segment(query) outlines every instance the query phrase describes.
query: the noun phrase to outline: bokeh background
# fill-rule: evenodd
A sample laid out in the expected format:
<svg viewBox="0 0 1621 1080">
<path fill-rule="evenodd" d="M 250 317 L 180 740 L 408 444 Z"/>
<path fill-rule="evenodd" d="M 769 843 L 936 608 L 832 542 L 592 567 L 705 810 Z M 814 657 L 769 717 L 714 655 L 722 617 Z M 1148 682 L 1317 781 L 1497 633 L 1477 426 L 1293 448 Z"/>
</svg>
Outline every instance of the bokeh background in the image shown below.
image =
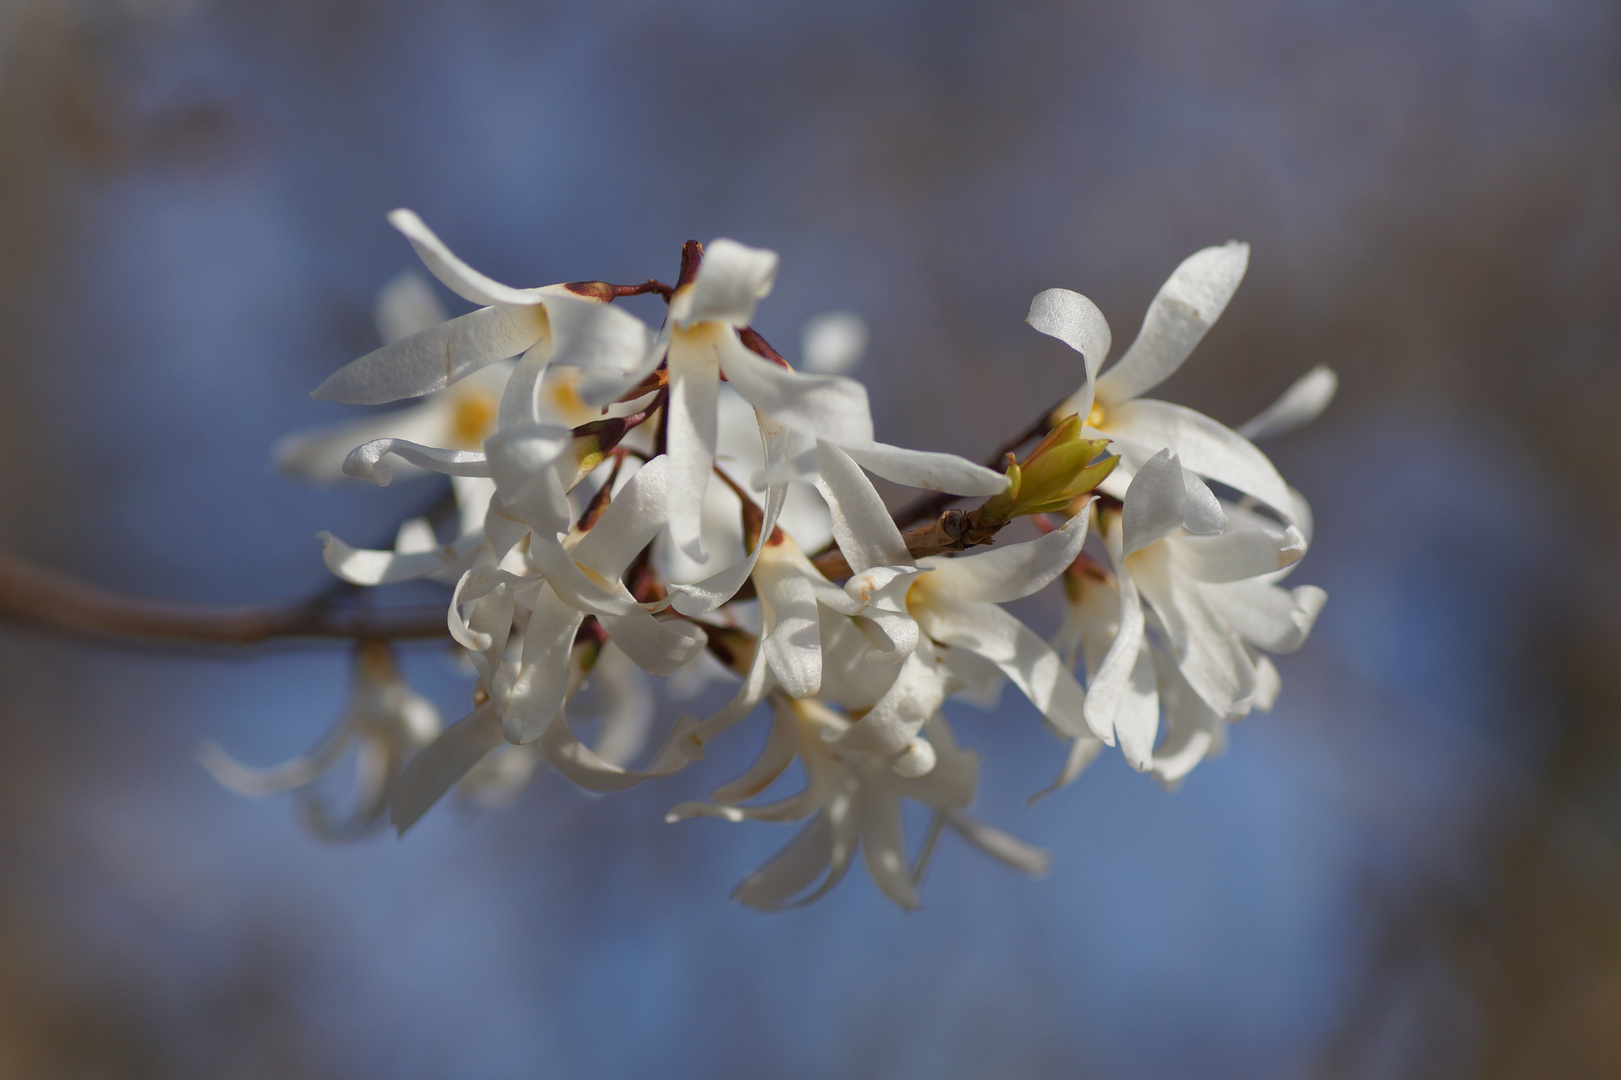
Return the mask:
<svg viewBox="0 0 1621 1080">
<path fill-rule="evenodd" d="M 674 276 L 681 241 L 725 234 L 782 252 L 782 274 L 756 325 L 787 346 L 810 314 L 851 307 L 873 323 L 867 380 L 882 438 L 978 457 L 1075 384 L 1075 357 L 1020 322 L 1034 292 L 1063 285 L 1095 298 L 1125 343 L 1165 274 L 1193 249 L 1237 237 L 1254 244 L 1250 274 L 1222 321 L 1162 394 L 1237 424 L 1316 362 L 1340 371 L 1342 394 L 1320 424 L 1267 447 L 1316 507 L 1319 539 L 1297 574 L 1331 595 L 1312 641 L 1282 662 L 1284 696 L 1171 795 L 1108 757 L 1066 793 L 1025 809 L 1058 761 L 1023 701 L 960 716 L 961 738 L 985 754 L 981 815 L 1054 851 L 1052 876 L 1032 882 L 948 843 L 912 916 L 897 912 L 859 872 L 814 908 L 766 918 L 727 901 L 730 886 L 787 838 L 774 827 L 661 823 L 663 809 L 729 775 L 734 759 L 606 800 L 542 778 L 512 810 L 471 818 L 439 810 L 407 839 L 324 847 L 298 830 L 287 801 L 243 801 L 214 786 L 192 756 L 205 737 L 261 763 L 303 750 L 340 710 L 346 659 L 333 647 L 188 654 L 106 646 L 0 626 L 0 1075 L 82 1077 L 1539 1077 L 1621 1076 L 1621 619 L 1617 583 L 1621 305 L 1621 10 L 1608 0 L 1284 0 L 1088 2 L 556 3 L 503 0 L 8 0 L 0 8 L 0 544 L 99 584 L 158 597 L 229 602 L 305 595 L 325 584 L 314 531 L 383 537 L 431 488 L 309 490 L 273 474 L 266 451 L 277 434 L 348 415 L 305 392 L 372 343 L 372 293 L 413 260 L 383 213 L 411 205 L 477 267 L 516 284 Z M 409 674 L 455 717 L 467 687 L 438 649 L 409 650 Z"/>
</svg>

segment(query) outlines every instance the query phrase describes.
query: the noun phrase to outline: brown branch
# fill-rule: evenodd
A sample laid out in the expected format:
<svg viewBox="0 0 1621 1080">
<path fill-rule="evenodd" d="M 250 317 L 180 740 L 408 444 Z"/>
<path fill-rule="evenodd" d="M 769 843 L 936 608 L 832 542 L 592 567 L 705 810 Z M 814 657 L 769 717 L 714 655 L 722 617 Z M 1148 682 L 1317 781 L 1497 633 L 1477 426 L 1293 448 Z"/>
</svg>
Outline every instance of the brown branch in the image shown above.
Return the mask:
<svg viewBox="0 0 1621 1080">
<path fill-rule="evenodd" d="M 118 594 L 91 586 L 63 573 L 0 551 L 0 617 L 93 637 L 170 643 L 252 645 L 278 639 L 388 640 L 448 637 L 444 606 L 381 608 L 334 607 L 322 600 L 243 606 L 217 606 L 169 603 Z"/>
<path fill-rule="evenodd" d="M 909 552 L 915 559 L 965 550 L 972 547 L 993 543 L 996 535 L 1008 522 L 982 522 L 978 510 L 949 509 L 940 513 L 937 519 L 905 531 L 901 534 Z M 810 561 L 829 580 L 848 578 L 853 571 L 841 551 L 836 546 L 815 556 Z"/>
</svg>

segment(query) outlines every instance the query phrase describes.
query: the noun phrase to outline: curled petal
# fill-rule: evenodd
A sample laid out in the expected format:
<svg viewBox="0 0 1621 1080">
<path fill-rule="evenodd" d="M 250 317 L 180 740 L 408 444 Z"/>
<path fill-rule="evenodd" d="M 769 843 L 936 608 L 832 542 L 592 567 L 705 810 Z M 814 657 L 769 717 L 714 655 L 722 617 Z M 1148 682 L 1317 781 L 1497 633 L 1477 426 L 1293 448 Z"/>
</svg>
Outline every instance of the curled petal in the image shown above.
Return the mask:
<svg viewBox="0 0 1621 1080">
<path fill-rule="evenodd" d="M 1119 362 L 1097 380 L 1097 397 L 1108 406 L 1143 394 L 1169 377 L 1182 363 L 1226 307 L 1247 269 L 1249 245 L 1233 241 L 1226 245 L 1203 249 L 1183 261 L 1161 288 L 1150 305 L 1138 337 Z"/>
<path fill-rule="evenodd" d="M 1094 303 L 1079 293 L 1057 288 L 1045 290 L 1033 299 L 1026 322 L 1036 330 L 1064 342 L 1083 356 L 1085 378 L 1080 388 L 1053 412 L 1055 419 L 1077 414 L 1084 419 L 1091 411 L 1098 371 L 1105 360 L 1111 346 L 1111 332 L 1106 320 Z"/>
<path fill-rule="evenodd" d="M 1102 741 L 1089 732 L 1084 735 L 1071 741 L 1070 747 L 1064 765 L 1054 783 L 1029 797 L 1028 803 L 1032 804 L 1072 783 L 1100 754 L 1104 746 Z"/>
<path fill-rule="evenodd" d="M 324 531 L 316 535 L 323 545 L 323 559 L 329 570 L 344 581 L 361 586 L 372 586 L 416 579 L 459 570 L 476 555 L 482 543 L 482 537 L 475 534 L 462 537 L 453 543 L 425 552 L 403 554 L 392 551 L 353 548 L 330 532 Z"/>
<path fill-rule="evenodd" d="M 559 773 L 586 790 L 608 792 L 625 790 L 647 779 L 671 775 L 701 757 L 701 749 L 692 738 L 695 723 L 688 717 L 679 722 L 647 768 L 639 771 L 628 770 L 604 760 L 575 737 L 564 717 L 557 717 L 540 737 L 539 743 L 548 761 Z"/>
<path fill-rule="evenodd" d="M 517 289 L 499 283 L 472 269 L 449 250 L 413 211 L 401 208 L 388 214 L 388 222 L 408 239 L 429 271 L 456 294 L 479 306 L 536 304 L 544 293 L 539 288 Z"/>
<path fill-rule="evenodd" d="M 702 549 L 702 509 L 714 462 L 717 438 L 717 398 L 719 371 L 713 352 L 716 333 L 710 332 L 676 334 L 670 348 L 666 430 L 669 461 L 668 516 L 672 539 L 689 557 L 701 563 L 707 559 Z"/>
<path fill-rule="evenodd" d="M 686 327 L 701 321 L 717 321 L 736 327 L 746 326 L 752 321 L 756 304 L 771 292 L 780 258 L 770 250 L 750 248 L 730 239 L 715 239 L 705 248 L 703 260 L 693 281 L 671 298 L 670 318 L 677 326 Z"/>
<path fill-rule="evenodd" d="M 1051 854 L 959 811 L 946 811 L 945 820 L 979 850 L 1018 871 L 1036 877 L 1046 876 L 1051 866 Z"/>
<path fill-rule="evenodd" d="M 419 332 L 360 357 L 333 374 L 313 392 L 313 396 L 351 404 L 377 405 L 434 392 L 488 365 L 525 352 L 546 334 L 546 316 L 543 307 L 486 307 Z"/>
<path fill-rule="evenodd" d="M 866 388 L 856 381 L 840 376 L 803 374 L 787 370 L 752 353 L 730 330 L 717 335 L 721 369 L 740 395 L 764 413 L 789 426 L 796 427 L 838 444 L 868 445 L 872 443 L 874 434 Z"/>
<path fill-rule="evenodd" d="M 291 434 L 278 439 L 272 446 L 271 457 L 279 470 L 307 480 L 330 482 L 345 479 L 343 465 L 350 452 L 361 444 L 388 437 L 431 443 L 443 439 L 446 427 L 446 411 L 440 401 L 422 403 L 383 414 Z"/>
<path fill-rule="evenodd" d="M 900 799 L 893 793 L 870 784 L 863 784 L 858 791 L 856 813 L 859 829 L 859 842 L 869 874 L 884 894 L 904 910 L 914 910 L 920 906 L 906 860 L 902 827 Z"/>
<path fill-rule="evenodd" d="M 348 455 L 343 467 L 346 474 L 380 486 L 386 486 L 392 481 L 392 470 L 382 460 L 389 455 L 397 456 L 413 465 L 443 474 L 486 478 L 491 475 L 489 462 L 482 452 L 429 447 L 396 438 L 381 438 L 358 446 Z"/>
<path fill-rule="evenodd" d="M 1247 439 L 1194 410 L 1162 401 L 1142 399 L 1125 402 L 1111 409 L 1106 425 L 1123 460 L 1110 479 L 1118 482 L 1128 477 L 1162 447 L 1177 455 L 1184 469 L 1226 485 L 1266 503 L 1288 523 L 1296 523 L 1296 500 L 1270 460 Z"/>
</svg>

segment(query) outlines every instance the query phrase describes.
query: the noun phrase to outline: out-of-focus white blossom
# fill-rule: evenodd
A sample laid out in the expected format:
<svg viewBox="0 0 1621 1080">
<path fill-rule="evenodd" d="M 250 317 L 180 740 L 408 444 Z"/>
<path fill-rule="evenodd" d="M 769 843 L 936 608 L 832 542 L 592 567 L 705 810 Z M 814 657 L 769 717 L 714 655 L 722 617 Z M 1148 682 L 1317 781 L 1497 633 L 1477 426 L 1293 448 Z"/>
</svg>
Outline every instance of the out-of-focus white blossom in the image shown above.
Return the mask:
<svg viewBox="0 0 1621 1080">
<path fill-rule="evenodd" d="M 351 673 L 349 701 L 342 716 L 310 753 L 269 769 L 244 766 L 211 741 L 199 747 L 200 761 L 221 784 L 243 795 L 262 796 L 299 791 L 304 819 L 316 833 L 336 839 L 360 835 L 380 823 L 394 793 L 395 783 L 408 758 L 439 735 L 441 720 L 437 708 L 405 683 L 386 644 L 366 641 L 356 649 Z M 348 812 L 334 813 L 316 785 L 337 767 L 351 748 L 355 751 L 354 787 Z"/>
</svg>

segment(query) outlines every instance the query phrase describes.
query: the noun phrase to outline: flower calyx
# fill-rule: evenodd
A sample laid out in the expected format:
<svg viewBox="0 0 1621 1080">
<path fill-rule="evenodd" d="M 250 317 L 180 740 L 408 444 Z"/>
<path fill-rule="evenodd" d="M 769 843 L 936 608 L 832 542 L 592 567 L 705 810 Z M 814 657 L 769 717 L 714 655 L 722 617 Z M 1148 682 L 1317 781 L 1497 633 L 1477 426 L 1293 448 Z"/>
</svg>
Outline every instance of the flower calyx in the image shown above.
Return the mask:
<svg viewBox="0 0 1621 1080">
<path fill-rule="evenodd" d="M 1118 456 L 1099 457 L 1107 451 L 1108 439 L 1081 439 L 1082 423 L 1080 416 L 1071 415 L 1052 428 L 1021 463 L 1008 454 L 1007 472 L 1009 483 L 1006 491 L 993 497 L 971 515 L 980 529 L 995 529 L 1018 517 L 1063 511 L 1098 486 L 1113 470 L 1119 460 Z"/>
</svg>

